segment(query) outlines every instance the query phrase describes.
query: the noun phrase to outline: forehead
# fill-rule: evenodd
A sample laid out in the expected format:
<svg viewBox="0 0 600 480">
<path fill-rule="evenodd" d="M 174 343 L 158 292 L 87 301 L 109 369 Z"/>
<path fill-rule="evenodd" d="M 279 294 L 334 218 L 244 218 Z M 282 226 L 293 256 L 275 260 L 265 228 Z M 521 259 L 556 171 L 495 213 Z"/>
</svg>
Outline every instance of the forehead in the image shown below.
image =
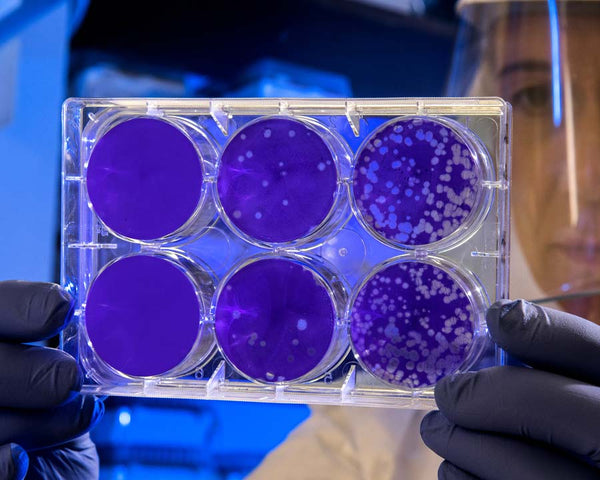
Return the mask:
<svg viewBox="0 0 600 480">
<path fill-rule="evenodd" d="M 510 14 L 497 20 L 489 29 L 487 45 L 491 52 L 496 64 L 502 65 L 510 61 L 529 60 L 549 60 L 551 56 L 551 23 L 547 12 L 522 12 L 518 14 Z M 591 55 L 597 57 L 600 45 L 600 7 L 585 12 L 581 12 L 569 10 L 559 11 L 557 26 L 558 37 L 562 48 L 569 48 L 569 50 L 579 50 L 586 44 L 585 53 L 581 51 L 582 57 Z"/>
</svg>

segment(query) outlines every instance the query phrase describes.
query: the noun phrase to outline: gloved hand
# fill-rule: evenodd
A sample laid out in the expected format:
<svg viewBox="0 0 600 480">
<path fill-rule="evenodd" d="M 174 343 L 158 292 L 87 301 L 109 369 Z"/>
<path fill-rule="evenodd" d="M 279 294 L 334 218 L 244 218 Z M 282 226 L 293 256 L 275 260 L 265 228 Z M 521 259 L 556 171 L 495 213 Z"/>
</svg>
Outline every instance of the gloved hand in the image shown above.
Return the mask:
<svg viewBox="0 0 600 480">
<path fill-rule="evenodd" d="M 427 446 L 446 459 L 440 466 L 438 479 L 466 480 L 470 479 L 497 480 L 583 480 L 600 478 L 600 327 L 576 316 L 521 301 L 495 303 L 488 311 L 487 320 L 492 338 L 509 353 L 534 368 L 503 366 L 447 377 L 436 386 L 435 395 L 439 411 L 429 413 L 421 422 L 421 435 Z"/>
<path fill-rule="evenodd" d="M 27 474 L 27 479 L 92 479 L 98 477 L 98 458 L 94 445 L 86 432 L 100 419 L 104 411 L 103 403 L 93 397 L 79 394 L 82 378 L 75 360 L 67 354 L 55 349 L 21 344 L 42 340 L 57 334 L 69 319 L 72 308 L 72 298 L 57 285 L 16 281 L 0 282 L 0 480 L 21 479 Z"/>
</svg>

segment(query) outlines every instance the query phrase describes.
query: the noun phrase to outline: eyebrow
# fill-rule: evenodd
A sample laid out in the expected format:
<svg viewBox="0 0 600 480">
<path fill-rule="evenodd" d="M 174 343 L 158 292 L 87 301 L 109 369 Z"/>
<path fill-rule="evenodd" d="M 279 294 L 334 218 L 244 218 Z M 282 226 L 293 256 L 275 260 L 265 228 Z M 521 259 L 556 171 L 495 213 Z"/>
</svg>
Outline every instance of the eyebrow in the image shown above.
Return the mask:
<svg viewBox="0 0 600 480">
<path fill-rule="evenodd" d="M 551 64 L 546 61 L 529 60 L 527 61 L 522 61 L 511 63 L 506 65 L 499 71 L 498 76 L 504 76 L 513 73 L 517 71 L 534 72 L 547 72 L 551 70 Z"/>
</svg>

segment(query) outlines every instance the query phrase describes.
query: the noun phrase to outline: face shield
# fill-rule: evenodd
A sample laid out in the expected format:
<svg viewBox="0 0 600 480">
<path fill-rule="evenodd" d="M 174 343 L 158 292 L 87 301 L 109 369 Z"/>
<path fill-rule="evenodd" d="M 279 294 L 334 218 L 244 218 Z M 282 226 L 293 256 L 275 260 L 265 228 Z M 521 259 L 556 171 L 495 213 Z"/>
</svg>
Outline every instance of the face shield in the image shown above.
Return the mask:
<svg viewBox="0 0 600 480">
<path fill-rule="evenodd" d="M 523 0 L 518 1 L 461 0 L 457 7 L 463 22 L 459 32 L 447 93 L 451 96 L 501 96 L 513 105 L 513 145 L 511 207 L 512 221 L 511 296 L 544 302 L 556 302 L 560 308 L 600 323 L 600 1 Z"/>
</svg>

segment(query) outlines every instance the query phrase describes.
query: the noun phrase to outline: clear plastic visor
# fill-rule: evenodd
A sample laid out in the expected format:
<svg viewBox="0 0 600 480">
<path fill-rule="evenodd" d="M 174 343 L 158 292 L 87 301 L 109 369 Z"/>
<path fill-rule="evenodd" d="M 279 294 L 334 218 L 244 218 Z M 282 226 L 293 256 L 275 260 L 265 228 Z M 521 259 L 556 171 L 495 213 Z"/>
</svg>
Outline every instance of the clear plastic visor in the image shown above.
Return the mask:
<svg viewBox="0 0 600 480">
<path fill-rule="evenodd" d="M 513 145 L 511 207 L 512 248 L 511 269 L 511 296 L 547 302 L 600 324 L 600 2 L 596 1 L 533 1 L 477 3 L 465 6 L 460 12 L 464 21 L 459 33 L 447 94 L 452 96 L 498 95 L 509 101 L 513 107 Z"/>
</svg>

